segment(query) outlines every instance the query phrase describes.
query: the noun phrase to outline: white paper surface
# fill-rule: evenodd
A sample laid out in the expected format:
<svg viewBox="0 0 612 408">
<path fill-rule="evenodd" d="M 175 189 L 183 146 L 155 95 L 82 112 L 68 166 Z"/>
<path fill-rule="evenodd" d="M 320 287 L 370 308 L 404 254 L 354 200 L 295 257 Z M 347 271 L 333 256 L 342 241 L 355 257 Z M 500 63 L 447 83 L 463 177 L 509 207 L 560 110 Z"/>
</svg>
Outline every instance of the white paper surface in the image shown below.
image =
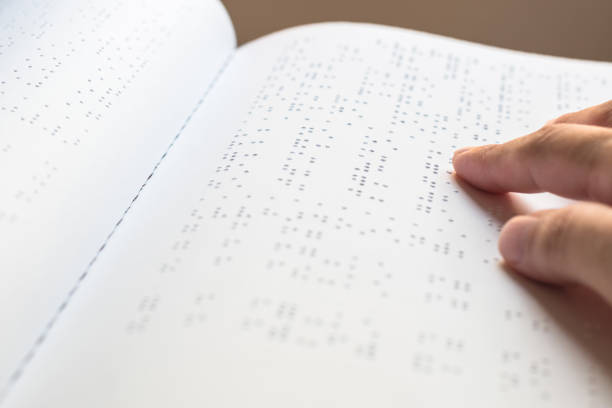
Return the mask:
<svg viewBox="0 0 612 408">
<path fill-rule="evenodd" d="M 224 8 L 216 1 L 62 1 L 5 1 L 0 8 L 0 336 L 0 392 L 19 367 L 103 243 L 203 95 L 235 45 L 233 29 Z"/>
<path fill-rule="evenodd" d="M 603 407 L 612 404 L 610 311 L 574 292 L 541 286 L 511 274 L 500 265 L 496 242 L 502 221 L 521 210 L 521 203 L 510 196 L 493 196 L 462 186 L 451 176 L 451 153 L 460 146 L 504 141 L 534 130 L 557 114 L 603 101 L 612 94 L 612 66 L 510 52 L 403 30 L 356 24 L 324 24 L 291 29 L 243 46 L 142 194 L 7 400 L 7 406 L 118 407 L 148 406 L 267 407 L 545 406 L 566 407 Z"/>
</svg>

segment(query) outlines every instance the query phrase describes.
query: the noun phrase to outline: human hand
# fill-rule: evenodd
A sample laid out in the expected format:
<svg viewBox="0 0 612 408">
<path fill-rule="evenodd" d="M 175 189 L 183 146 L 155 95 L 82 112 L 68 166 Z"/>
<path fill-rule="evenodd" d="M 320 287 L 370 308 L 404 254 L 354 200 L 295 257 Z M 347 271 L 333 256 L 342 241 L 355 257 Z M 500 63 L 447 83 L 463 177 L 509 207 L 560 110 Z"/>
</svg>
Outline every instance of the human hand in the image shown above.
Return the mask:
<svg viewBox="0 0 612 408">
<path fill-rule="evenodd" d="M 527 215 L 515 216 L 507 222 L 500 234 L 499 249 L 507 264 L 519 272 L 540 281 L 563 284 L 572 283 L 582 284 L 596 291 L 612 305 L 612 100 L 603 104 L 565 115 L 549 122 L 538 131 L 502 144 L 460 149 L 455 152 L 453 163 L 457 175 L 476 187 L 486 191 L 498 193 L 514 192 L 531 193 L 546 191 L 566 197 L 585 201 L 560 209 L 540 211 Z"/>
</svg>

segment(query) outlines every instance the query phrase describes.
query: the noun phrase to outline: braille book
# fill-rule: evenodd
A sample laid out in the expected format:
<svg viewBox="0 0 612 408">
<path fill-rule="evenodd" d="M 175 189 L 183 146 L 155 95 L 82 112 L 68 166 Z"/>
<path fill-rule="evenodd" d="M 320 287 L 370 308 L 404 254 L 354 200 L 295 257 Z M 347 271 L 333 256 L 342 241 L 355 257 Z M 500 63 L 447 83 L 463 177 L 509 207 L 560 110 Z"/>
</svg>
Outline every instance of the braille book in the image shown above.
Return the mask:
<svg viewBox="0 0 612 408">
<path fill-rule="evenodd" d="M 217 0 L 89 0 L 4 1 L 0 9 L 0 407 L 536 407 L 612 407 L 612 315 L 600 300 L 577 288 L 548 287 L 526 280 L 505 267 L 496 248 L 500 228 L 510 216 L 533 209 L 563 205 L 562 199 L 549 195 L 490 195 L 469 187 L 453 176 L 451 158 L 455 148 L 505 141 L 534 131 L 555 116 L 609 99 L 612 94 L 612 64 L 526 54 L 398 28 L 356 23 L 324 23 L 286 29 L 237 47 L 231 20 Z"/>
</svg>

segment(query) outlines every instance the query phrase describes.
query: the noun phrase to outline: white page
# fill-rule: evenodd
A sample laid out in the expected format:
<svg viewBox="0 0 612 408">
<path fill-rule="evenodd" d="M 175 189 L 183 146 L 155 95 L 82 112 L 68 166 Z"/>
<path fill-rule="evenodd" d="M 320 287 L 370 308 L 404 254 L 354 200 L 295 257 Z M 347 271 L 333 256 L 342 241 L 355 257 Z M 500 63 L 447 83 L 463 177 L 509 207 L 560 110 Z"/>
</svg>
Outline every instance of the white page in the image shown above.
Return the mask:
<svg viewBox="0 0 612 408">
<path fill-rule="evenodd" d="M 0 9 L 0 325 L 0 391 L 23 361 L 70 291 L 96 254 L 221 68 L 235 46 L 233 28 L 225 10 L 217 0 L 145 1 L 62 0 L 32 2 L 4 1 Z"/>
<path fill-rule="evenodd" d="M 118 407 L 239 407 L 506 406 L 604 407 L 612 403 L 610 312 L 597 302 L 586 302 L 580 293 L 536 285 L 502 270 L 496 245 L 500 225 L 509 215 L 521 211 L 519 202 L 460 187 L 450 175 L 452 151 L 459 146 L 502 141 L 524 134 L 560 113 L 602 101 L 612 93 L 611 65 L 528 55 L 398 29 L 339 23 L 301 27 L 278 33 L 241 48 L 137 202 L 7 399 L 7 406 Z M 608 316 L 600 321 L 590 308 Z"/>
</svg>

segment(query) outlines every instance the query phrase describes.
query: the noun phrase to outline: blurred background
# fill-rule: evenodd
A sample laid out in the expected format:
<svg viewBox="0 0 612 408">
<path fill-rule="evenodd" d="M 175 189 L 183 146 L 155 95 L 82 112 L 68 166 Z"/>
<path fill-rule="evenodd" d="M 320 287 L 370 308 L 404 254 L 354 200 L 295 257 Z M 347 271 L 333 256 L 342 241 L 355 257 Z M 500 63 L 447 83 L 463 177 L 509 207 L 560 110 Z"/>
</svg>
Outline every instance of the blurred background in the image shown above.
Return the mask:
<svg viewBox="0 0 612 408">
<path fill-rule="evenodd" d="M 512 49 L 570 57 L 612 61 L 612 0 L 379 0 L 371 1 L 349 0 L 223 0 L 232 18 L 240 44 L 268 33 L 300 24 L 324 21 L 360 21 L 399 26 Z"/>
</svg>

